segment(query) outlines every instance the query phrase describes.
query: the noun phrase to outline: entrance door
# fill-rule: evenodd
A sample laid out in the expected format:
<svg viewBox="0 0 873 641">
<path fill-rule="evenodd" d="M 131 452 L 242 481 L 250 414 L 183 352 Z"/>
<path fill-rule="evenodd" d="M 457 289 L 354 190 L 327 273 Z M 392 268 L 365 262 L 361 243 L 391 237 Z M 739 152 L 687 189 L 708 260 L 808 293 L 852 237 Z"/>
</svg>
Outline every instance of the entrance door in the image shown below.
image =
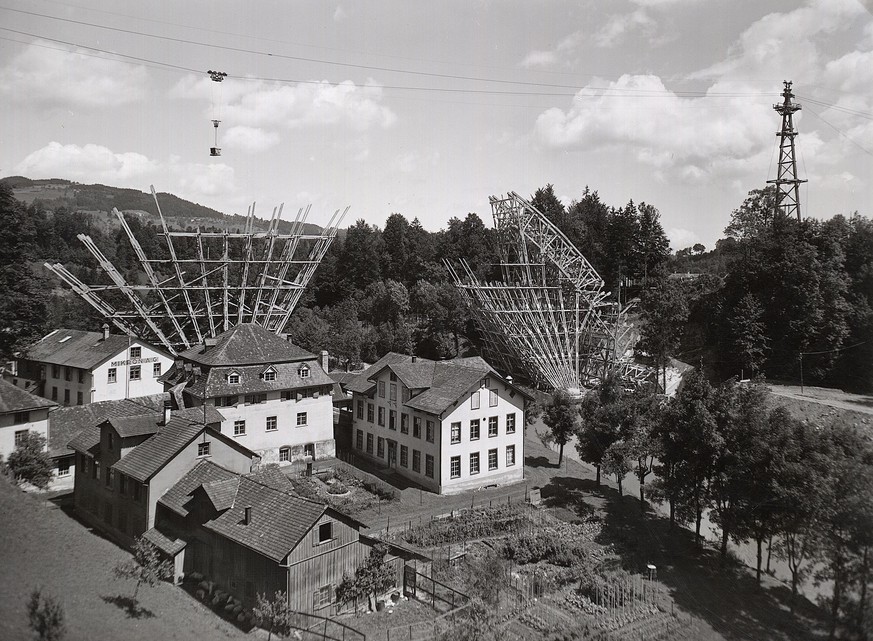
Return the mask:
<svg viewBox="0 0 873 641">
<path fill-rule="evenodd" d="M 388 465 L 392 468 L 396 468 L 397 450 L 397 442 L 390 439 L 387 440 L 388 448 Z"/>
</svg>

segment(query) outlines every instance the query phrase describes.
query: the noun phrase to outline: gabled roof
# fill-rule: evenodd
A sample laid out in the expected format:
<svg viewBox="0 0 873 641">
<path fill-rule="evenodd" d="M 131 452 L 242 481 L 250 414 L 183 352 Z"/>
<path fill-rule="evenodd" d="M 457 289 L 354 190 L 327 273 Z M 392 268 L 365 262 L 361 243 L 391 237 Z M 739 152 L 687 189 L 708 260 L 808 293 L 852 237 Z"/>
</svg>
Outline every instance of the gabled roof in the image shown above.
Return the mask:
<svg viewBox="0 0 873 641">
<path fill-rule="evenodd" d="M 275 380 L 267 381 L 260 377 L 264 370 L 264 365 L 225 367 L 214 367 L 184 388 L 186 392 L 197 398 L 213 398 L 219 396 L 236 396 L 260 392 L 295 389 L 333 385 L 333 379 L 325 373 L 316 360 L 309 362 L 279 363 L 272 366 L 276 373 Z M 228 382 L 227 377 L 232 372 L 239 373 L 239 383 L 232 384 Z M 299 368 L 307 364 L 310 374 L 304 378 L 299 375 Z"/>
<path fill-rule="evenodd" d="M 213 505 L 216 511 L 222 511 L 232 507 L 235 498 L 239 487 L 239 477 L 236 478 L 212 481 L 202 485 L 203 489 Z"/>
<path fill-rule="evenodd" d="M 57 403 L 35 395 L 0 378 L 0 414 L 26 411 L 54 407 Z"/>
<path fill-rule="evenodd" d="M 168 356 L 164 350 L 157 348 L 138 339 L 123 335 L 112 334 L 104 341 L 102 333 L 61 328 L 50 333 L 29 347 L 22 357 L 29 360 L 90 370 L 116 355 L 126 351 L 130 345 L 146 346 Z"/>
<path fill-rule="evenodd" d="M 249 323 L 242 323 L 216 337 L 214 346 L 198 345 L 181 353 L 179 357 L 207 366 L 222 366 L 271 364 L 313 359 L 314 355 L 260 326 Z"/>
<path fill-rule="evenodd" d="M 414 362 L 390 364 L 388 367 L 404 385 L 411 389 L 420 389 L 428 387 L 432 384 L 434 374 L 435 362 L 427 360 L 420 362 L 418 361 Z"/>
<path fill-rule="evenodd" d="M 74 440 L 79 451 L 86 451 L 99 443 L 100 435 L 99 425 L 106 420 L 112 418 L 131 417 L 152 414 L 157 418 L 158 412 L 162 410 L 167 395 L 162 393 L 138 398 L 96 402 L 84 405 L 59 408 L 49 415 L 49 449 L 51 457 L 71 454 Z"/>
<path fill-rule="evenodd" d="M 151 528 L 144 533 L 142 537 L 154 545 L 165 554 L 172 557 L 186 547 L 186 542 L 180 539 L 172 539 L 155 528 Z"/>
<path fill-rule="evenodd" d="M 376 386 L 370 379 L 385 367 L 389 365 L 407 362 L 411 362 L 412 357 L 410 356 L 393 352 L 389 352 L 372 365 L 356 375 L 355 377 L 348 381 L 343 385 L 351 392 L 355 392 L 365 394 L 371 391 Z"/>
<path fill-rule="evenodd" d="M 432 384 L 424 391 L 408 400 L 405 406 L 429 413 L 439 415 L 460 399 L 470 388 L 475 387 L 484 376 L 492 372 L 491 368 L 471 367 L 456 364 L 451 361 L 434 363 Z"/>
<path fill-rule="evenodd" d="M 157 502 L 183 517 L 188 515 L 188 504 L 192 498 L 193 493 L 197 488 L 210 483 L 237 479 L 239 475 L 218 465 L 207 459 L 200 461 L 183 476 L 157 501 Z"/>
<path fill-rule="evenodd" d="M 146 482 L 184 448 L 207 428 L 201 423 L 195 423 L 182 419 L 174 418 L 158 432 L 137 446 L 115 463 L 112 467 L 116 472 L 123 473 L 141 482 Z"/>
</svg>

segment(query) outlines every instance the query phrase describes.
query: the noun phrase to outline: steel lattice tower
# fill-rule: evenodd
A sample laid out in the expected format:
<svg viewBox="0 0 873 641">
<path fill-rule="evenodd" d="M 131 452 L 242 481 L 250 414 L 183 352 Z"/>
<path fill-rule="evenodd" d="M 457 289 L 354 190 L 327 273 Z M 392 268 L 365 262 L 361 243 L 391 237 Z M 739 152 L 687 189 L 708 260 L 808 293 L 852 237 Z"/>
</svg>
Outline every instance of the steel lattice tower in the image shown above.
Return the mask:
<svg viewBox="0 0 873 641">
<path fill-rule="evenodd" d="M 792 81 L 784 81 L 783 98 L 783 103 L 773 105 L 774 110 L 782 116 L 782 124 L 781 131 L 775 133 L 780 139 L 780 146 L 777 178 L 766 182 L 776 185 L 776 195 L 774 209 L 774 217 L 781 212 L 785 216 L 796 215 L 798 221 L 802 220 L 799 193 L 799 184 L 807 181 L 798 178 L 795 150 L 795 138 L 798 133 L 794 128 L 793 121 L 793 114 L 801 109 L 801 105 L 793 102 L 794 95 L 791 91 Z"/>
</svg>

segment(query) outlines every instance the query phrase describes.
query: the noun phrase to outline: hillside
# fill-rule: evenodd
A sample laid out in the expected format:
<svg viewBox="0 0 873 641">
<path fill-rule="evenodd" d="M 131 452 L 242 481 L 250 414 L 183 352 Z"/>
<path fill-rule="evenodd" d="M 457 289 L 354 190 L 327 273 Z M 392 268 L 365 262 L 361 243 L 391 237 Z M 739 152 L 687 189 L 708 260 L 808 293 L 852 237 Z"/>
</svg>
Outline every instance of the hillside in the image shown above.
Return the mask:
<svg viewBox="0 0 873 641">
<path fill-rule="evenodd" d="M 62 207 L 74 212 L 80 211 L 91 213 L 110 212 L 114 207 L 123 212 L 136 212 L 143 223 L 152 222 L 159 226 L 159 221 L 153 198 L 150 193 L 131 189 L 96 184 L 86 185 L 57 178 L 34 180 L 19 176 L 0 178 L 0 182 L 12 187 L 15 198 L 27 204 L 37 201 L 45 207 L 51 209 Z M 168 193 L 158 192 L 158 201 L 168 224 L 176 228 L 213 227 L 232 230 L 244 228 L 245 215 L 227 215 L 208 207 L 188 201 Z M 321 227 L 307 223 L 304 227 L 305 233 L 320 233 Z M 266 230 L 268 220 L 256 218 L 255 230 Z M 281 221 L 279 229 L 283 232 L 290 232 L 291 223 L 287 221 Z M 288 208 L 285 215 L 297 214 L 295 209 Z"/>
</svg>

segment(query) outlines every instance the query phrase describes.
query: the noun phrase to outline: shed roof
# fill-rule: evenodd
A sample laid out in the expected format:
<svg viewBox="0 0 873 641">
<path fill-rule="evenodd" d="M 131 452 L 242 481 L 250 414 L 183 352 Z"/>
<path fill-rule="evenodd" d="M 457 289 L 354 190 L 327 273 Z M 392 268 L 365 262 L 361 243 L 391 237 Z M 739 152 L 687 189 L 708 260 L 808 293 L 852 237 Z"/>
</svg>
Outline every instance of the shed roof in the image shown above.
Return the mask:
<svg viewBox="0 0 873 641">
<path fill-rule="evenodd" d="M 210 346 L 201 344 L 182 352 L 179 357 L 207 366 L 234 366 L 277 363 L 313 359 L 314 355 L 260 326 L 252 323 L 242 323 L 217 336 L 214 345 Z"/>
<path fill-rule="evenodd" d="M 169 397 L 162 393 L 143 397 L 97 402 L 84 405 L 59 408 L 49 415 L 49 450 L 51 456 L 64 456 L 72 453 L 72 442 L 76 441 L 79 451 L 85 451 L 99 443 L 100 430 L 98 426 L 107 419 L 157 414 L 163 407 L 164 400 Z"/>
<path fill-rule="evenodd" d="M 165 554 L 172 557 L 186 547 L 186 541 L 179 539 L 172 539 L 155 528 L 152 528 L 143 533 L 142 537 L 154 545 Z"/>
<path fill-rule="evenodd" d="M 20 412 L 57 406 L 57 403 L 36 395 L 16 386 L 9 382 L 0 378 L 0 414 Z"/>
<path fill-rule="evenodd" d="M 138 339 L 124 335 L 112 334 L 104 341 L 102 333 L 60 328 L 50 333 L 29 347 L 24 354 L 24 358 L 33 361 L 73 367 L 90 370 L 120 353 L 125 352 L 130 345 L 146 346 L 164 354 L 163 351 Z"/>
</svg>

